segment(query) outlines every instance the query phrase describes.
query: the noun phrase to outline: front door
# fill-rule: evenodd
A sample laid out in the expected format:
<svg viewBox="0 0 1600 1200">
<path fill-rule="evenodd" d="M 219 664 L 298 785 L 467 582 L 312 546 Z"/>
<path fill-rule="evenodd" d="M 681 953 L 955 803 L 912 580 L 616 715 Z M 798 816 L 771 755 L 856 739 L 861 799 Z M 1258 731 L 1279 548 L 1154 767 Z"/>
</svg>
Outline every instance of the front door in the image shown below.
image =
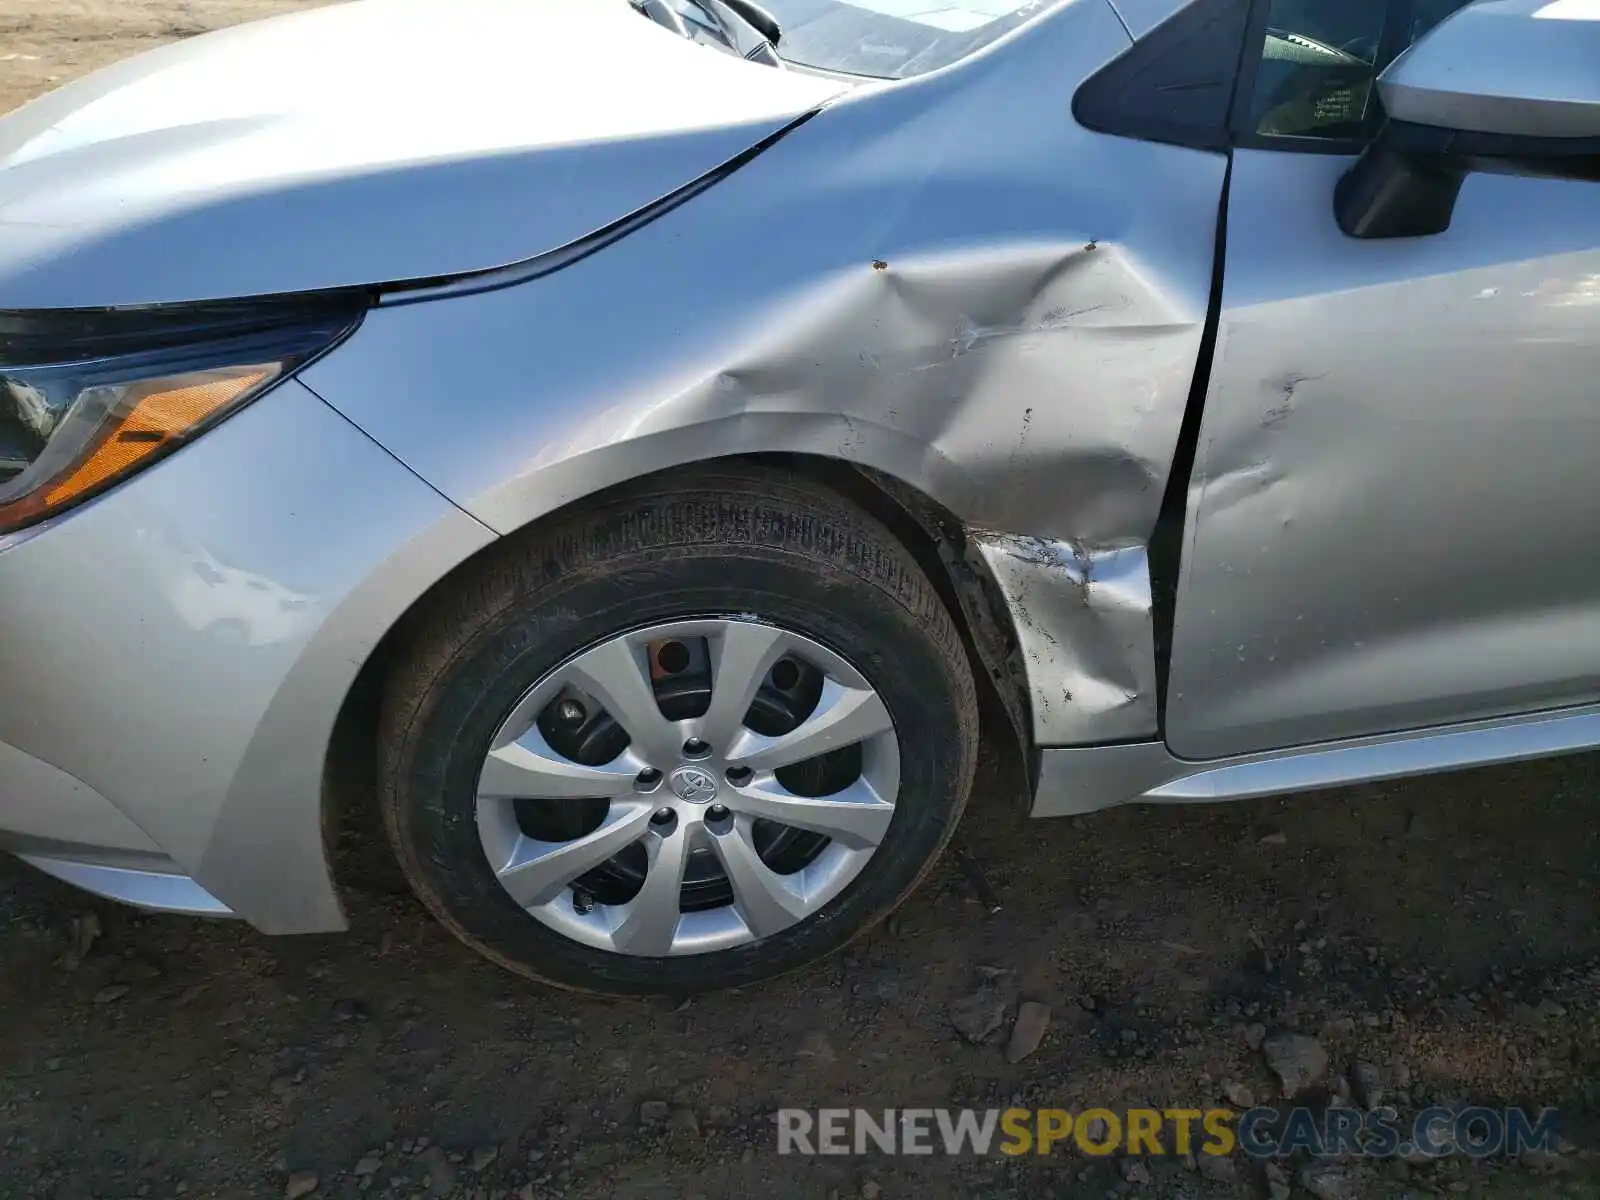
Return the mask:
<svg viewBox="0 0 1600 1200">
<path fill-rule="evenodd" d="M 1333 190 L 1379 117 L 1373 78 L 1392 56 L 1460 3 L 1456 0 L 1277 0 L 1247 53 L 1236 112 L 1245 123 L 1232 163 L 1219 332 L 1191 484 L 1166 712 L 1167 742 L 1180 757 L 1205 758 L 1594 701 L 1600 697 L 1600 182 L 1478 172 L 1466 178 L 1449 230 L 1429 237 L 1362 241 L 1345 236 L 1334 221 Z"/>
</svg>

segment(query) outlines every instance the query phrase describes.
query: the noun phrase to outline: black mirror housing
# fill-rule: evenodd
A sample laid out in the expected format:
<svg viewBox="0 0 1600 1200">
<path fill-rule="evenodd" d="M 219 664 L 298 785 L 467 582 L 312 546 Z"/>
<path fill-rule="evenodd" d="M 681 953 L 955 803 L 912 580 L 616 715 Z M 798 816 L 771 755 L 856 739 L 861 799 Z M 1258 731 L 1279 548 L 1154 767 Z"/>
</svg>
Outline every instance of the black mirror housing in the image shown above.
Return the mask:
<svg viewBox="0 0 1600 1200">
<path fill-rule="evenodd" d="M 1393 144 L 1380 133 L 1349 171 L 1342 176 L 1335 187 L 1334 206 L 1339 228 L 1350 237 L 1369 239 L 1426 236 L 1447 230 L 1466 170 L 1460 161 L 1447 156 L 1412 153 Z"/>
<path fill-rule="evenodd" d="M 1385 123 L 1354 165 L 1340 179 L 1334 191 L 1334 214 L 1341 230 L 1349 236 L 1366 239 L 1424 236 L 1445 232 L 1449 225 L 1463 181 L 1473 171 L 1600 180 L 1600 138 L 1548 138 L 1457 131 L 1390 120 Z"/>
</svg>

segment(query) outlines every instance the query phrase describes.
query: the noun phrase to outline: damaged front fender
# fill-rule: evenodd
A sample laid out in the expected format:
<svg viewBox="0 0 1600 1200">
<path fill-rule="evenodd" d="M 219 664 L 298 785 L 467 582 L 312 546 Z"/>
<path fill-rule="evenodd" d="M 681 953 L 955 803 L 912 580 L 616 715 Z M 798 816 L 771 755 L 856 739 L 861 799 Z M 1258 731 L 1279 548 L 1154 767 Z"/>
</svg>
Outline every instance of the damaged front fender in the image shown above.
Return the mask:
<svg viewBox="0 0 1600 1200">
<path fill-rule="evenodd" d="M 1038 538 L 974 531 L 974 540 L 1011 611 L 1033 703 L 1033 734 L 1036 745 L 1059 746 L 1150 737 L 1158 722 L 1151 591 L 1147 551 L 1144 545 L 1095 550 Z"/>
<path fill-rule="evenodd" d="M 1157 521 L 1198 355 L 1211 284 L 1223 156 L 1090 133 L 1068 116 L 1075 84 L 1128 46 L 1127 33 L 1107 4 L 1077 0 L 949 71 L 851 94 L 691 200 L 599 251 L 525 284 L 376 309 L 358 334 L 304 376 L 312 388 L 455 502 L 502 534 L 625 480 L 695 461 L 746 453 L 797 452 L 867 467 L 925 496 L 966 526 L 1006 598 L 1025 665 L 1036 743 L 1057 746 L 1155 735 L 1155 669 L 1145 550 Z"/>
</svg>

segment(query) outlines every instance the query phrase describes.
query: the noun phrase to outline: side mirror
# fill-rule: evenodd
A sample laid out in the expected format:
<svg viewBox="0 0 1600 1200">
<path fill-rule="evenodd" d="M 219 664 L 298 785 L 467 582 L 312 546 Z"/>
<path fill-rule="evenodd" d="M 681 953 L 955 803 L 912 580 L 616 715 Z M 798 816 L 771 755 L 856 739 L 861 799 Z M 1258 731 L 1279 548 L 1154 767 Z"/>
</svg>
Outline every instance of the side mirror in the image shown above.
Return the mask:
<svg viewBox="0 0 1600 1200">
<path fill-rule="evenodd" d="M 1471 170 L 1487 168 L 1541 174 L 1600 176 L 1600 0 L 1478 0 L 1454 12 L 1398 58 L 1378 77 L 1377 90 L 1388 120 L 1335 190 L 1335 212 L 1342 231 L 1355 238 L 1382 238 L 1428 235 L 1448 228 L 1462 180 Z"/>
</svg>

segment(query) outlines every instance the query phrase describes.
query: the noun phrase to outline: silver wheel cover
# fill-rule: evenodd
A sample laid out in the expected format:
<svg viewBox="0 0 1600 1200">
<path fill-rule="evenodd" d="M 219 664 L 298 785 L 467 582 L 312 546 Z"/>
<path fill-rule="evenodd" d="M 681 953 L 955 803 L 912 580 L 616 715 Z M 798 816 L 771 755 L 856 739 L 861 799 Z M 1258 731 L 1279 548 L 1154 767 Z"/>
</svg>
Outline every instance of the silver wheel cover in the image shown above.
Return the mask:
<svg viewBox="0 0 1600 1200">
<path fill-rule="evenodd" d="M 655 956 L 698 954 L 735 947 L 785 930 L 819 911 L 863 871 L 888 832 L 899 790 L 899 742 L 888 710 L 866 679 L 843 658 L 807 637 L 753 619 L 721 618 L 665 623 L 621 634 L 582 651 L 546 674 L 524 695 L 496 733 L 479 777 L 476 816 L 483 853 L 503 888 L 530 916 L 577 942 L 621 954 Z M 627 749 L 602 766 L 583 765 L 556 752 L 535 722 L 554 699 L 576 696 L 605 709 L 630 737 Z M 670 721 L 655 702 L 648 645 L 704 638 L 710 661 L 711 699 L 704 716 Z M 771 668 L 785 658 L 800 660 L 823 674 L 822 692 L 813 710 L 796 728 L 778 737 L 763 736 L 743 722 Z M 569 841 L 544 842 L 525 835 L 514 811 L 518 799 L 606 801 L 608 810 L 596 829 Z M 833 795 L 798 796 L 778 782 L 777 770 L 859 743 L 862 766 L 859 778 Z M 639 842 L 648 861 L 643 886 L 627 904 L 593 904 L 572 886 L 579 878 Z M 830 841 L 803 868 L 784 875 L 770 868 L 757 852 L 753 829 L 759 819 L 826 836 Z M 685 865 L 696 850 L 711 850 L 732 891 L 731 905 L 682 912 L 680 898 Z"/>
</svg>

